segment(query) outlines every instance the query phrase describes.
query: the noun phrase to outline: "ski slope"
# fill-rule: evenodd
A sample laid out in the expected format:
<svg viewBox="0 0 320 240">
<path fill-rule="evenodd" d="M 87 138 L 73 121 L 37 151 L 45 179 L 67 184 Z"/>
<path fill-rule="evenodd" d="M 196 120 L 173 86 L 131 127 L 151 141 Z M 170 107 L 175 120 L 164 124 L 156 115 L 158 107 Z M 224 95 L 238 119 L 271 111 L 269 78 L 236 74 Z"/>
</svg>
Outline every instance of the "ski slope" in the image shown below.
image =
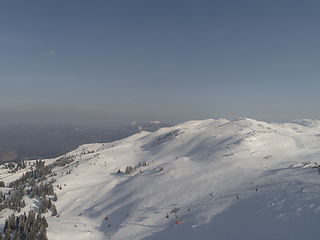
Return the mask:
<svg viewBox="0 0 320 240">
<path fill-rule="evenodd" d="M 116 142 L 83 145 L 66 155 L 76 156 L 76 160 L 67 167 L 55 169 L 57 183 L 63 187 L 55 190 L 58 196 L 57 206 L 59 217 L 46 216 L 49 224 L 47 235 L 49 240 L 74 239 L 133 239 L 153 240 L 174 239 L 216 239 L 223 240 L 242 239 L 251 240 L 310 239 L 317 239 L 317 224 L 320 220 L 320 208 L 319 189 L 320 177 L 316 168 L 320 149 L 320 122 L 316 120 L 298 120 L 284 124 L 272 124 L 245 118 L 240 118 L 233 121 L 224 119 L 212 120 L 190 121 L 172 127 L 164 128 L 152 133 L 142 132 Z M 181 224 L 176 224 L 175 214 L 170 212 L 175 208 L 179 209 L 176 214 Z M 124 173 L 128 165 L 135 169 L 128 174 Z M 37 204 L 30 202 L 26 209 Z M 65 173 L 72 169 L 71 175 Z"/>
</svg>

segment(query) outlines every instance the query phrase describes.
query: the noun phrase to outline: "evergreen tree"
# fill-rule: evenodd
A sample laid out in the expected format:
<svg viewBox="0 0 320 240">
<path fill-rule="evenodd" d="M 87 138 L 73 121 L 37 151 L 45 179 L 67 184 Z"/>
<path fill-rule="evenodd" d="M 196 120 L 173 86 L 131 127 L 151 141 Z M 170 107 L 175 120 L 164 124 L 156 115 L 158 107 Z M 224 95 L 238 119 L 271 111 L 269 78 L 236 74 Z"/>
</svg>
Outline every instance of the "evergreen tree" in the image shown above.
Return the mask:
<svg viewBox="0 0 320 240">
<path fill-rule="evenodd" d="M 26 232 L 30 232 L 32 229 L 32 227 L 35 221 L 35 213 L 32 209 L 29 213 L 29 214 L 26 220 Z"/>
<path fill-rule="evenodd" d="M 57 201 L 58 199 L 56 193 L 54 193 L 53 201 Z"/>
<path fill-rule="evenodd" d="M 56 216 L 57 214 L 57 210 L 55 204 L 52 204 L 51 210 L 52 212 L 51 216 Z"/>
<path fill-rule="evenodd" d="M 43 227 L 41 227 L 40 232 L 38 236 L 38 240 L 48 240 L 46 233 L 46 229 Z"/>
<path fill-rule="evenodd" d="M 17 226 L 16 222 L 16 218 L 14 214 L 12 213 L 9 217 L 9 228 L 12 230 L 16 230 Z"/>
<path fill-rule="evenodd" d="M 3 232 L 5 233 L 7 228 L 8 228 L 9 224 L 8 223 L 8 219 L 6 219 L 5 222 L 5 224 Z"/>
<path fill-rule="evenodd" d="M 38 214 L 33 226 L 35 232 L 39 232 L 40 228 L 41 228 L 41 224 L 42 218 L 40 213 Z"/>
<path fill-rule="evenodd" d="M 13 240 L 19 240 L 19 231 L 17 230 L 16 229 Z"/>
<path fill-rule="evenodd" d="M 5 232 L 5 235 L 4 240 L 10 240 L 10 237 L 11 231 L 8 227 Z"/>
<path fill-rule="evenodd" d="M 35 240 L 36 238 L 36 231 L 35 233 L 34 228 L 31 228 L 30 231 L 26 236 L 26 240 Z"/>
<path fill-rule="evenodd" d="M 31 198 L 35 198 L 36 194 L 36 187 L 33 187 L 32 190 L 30 197 Z"/>
<path fill-rule="evenodd" d="M 131 173 L 133 170 L 132 166 L 127 166 L 125 172 L 127 174 Z"/>
<path fill-rule="evenodd" d="M 48 226 L 49 226 L 45 217 L 44 215 L 41 220 L 41 226 L 44 228 L 48 228 Z"/>
</svg>

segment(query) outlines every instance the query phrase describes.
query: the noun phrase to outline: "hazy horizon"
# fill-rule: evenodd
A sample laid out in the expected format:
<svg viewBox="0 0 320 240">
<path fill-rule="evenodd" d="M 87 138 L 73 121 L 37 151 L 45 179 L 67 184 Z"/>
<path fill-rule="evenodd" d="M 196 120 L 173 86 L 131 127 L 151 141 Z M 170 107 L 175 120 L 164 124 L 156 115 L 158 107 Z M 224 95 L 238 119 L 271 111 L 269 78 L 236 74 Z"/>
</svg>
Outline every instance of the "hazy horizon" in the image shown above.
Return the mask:
<svg viewBox="0 0 320 240">
<path fill-rule="evenodd" d="M 318 64 L 320 55 L 318 23 L 320 6 L 320 1 L 297 2 L 293 1 L 179 1 L 173 0 L 149 1 L 145 0 L 131 1 L 36 1 L 3 1 L 0 11 L 0 24 L 2 31 L 0 38 L 1 55 L 0 60 L 1 71 L 0 106 L 0 124 L 73 124 L 81 126 L 124 126 L 134 121 L 143 122 L 158 121 L 171 124 L 176 124 L 190 120 L 225 118 L 231 120 L 242 116 L 268 122 L 288 122 L 294 119 L 320 119 L 319 94 L 320 85 Z"/>
</svg>

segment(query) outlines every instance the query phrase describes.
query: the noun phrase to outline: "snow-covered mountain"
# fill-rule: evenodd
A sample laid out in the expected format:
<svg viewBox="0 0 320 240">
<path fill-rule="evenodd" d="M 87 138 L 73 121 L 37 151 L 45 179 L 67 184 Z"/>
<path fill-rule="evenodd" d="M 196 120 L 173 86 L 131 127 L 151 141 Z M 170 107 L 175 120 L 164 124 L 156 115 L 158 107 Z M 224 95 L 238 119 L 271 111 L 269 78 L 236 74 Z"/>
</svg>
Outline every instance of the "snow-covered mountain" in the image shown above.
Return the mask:
<svg viewBox="0 0 320 240">
<path fill-rule="evenodd" d="M 55 203 L 58 212 L 57 216 L 46 215 L 49 226 L 47 230 L 48 239 L 126 239 L 160 240 L 167 239 L 217 239 L 221 240 L 244 239 L 248 240 L 287 239 L 318 239 L 317 229 L 320 218 L 319 175 L 316 167 L 320 152 L 320 126 L 318 120 L 298 120 L 284 124 L 272 124 L 245 118 L 240 118 L 233 121 L 224 119 L 212 120 L 190 121 L 171 127 L 162 128 L 154 132 L 141 132 L 127 138 L 115 142 L 83 145 L 65 155 L 73 158 L 73 162 L 63 167 L 54 168 L 56 184 L 62 188 L 55 187 L 58 199 Z M 37 209 L 37 201 L 25 196 L 26 206 L 22 211 Z M 2 210 L 0 224 L 4 227 L 4 219 L 11 214 L 13 210 Z M 22 174 L 21 172 L 2 179 L 7 184 Z M 58 159 L 50 159 L 48 163 Z"/>
</svg>

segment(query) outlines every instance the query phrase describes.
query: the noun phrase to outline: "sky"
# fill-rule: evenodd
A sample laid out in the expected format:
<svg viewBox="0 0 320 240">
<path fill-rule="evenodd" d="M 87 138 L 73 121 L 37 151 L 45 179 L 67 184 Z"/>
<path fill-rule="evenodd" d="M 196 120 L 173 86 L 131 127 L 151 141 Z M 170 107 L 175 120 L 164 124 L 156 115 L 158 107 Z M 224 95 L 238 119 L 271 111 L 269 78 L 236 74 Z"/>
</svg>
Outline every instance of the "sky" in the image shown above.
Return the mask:
<svg viewBox="0 0 320 240">
<path fill-rule="evenodd" d="M 294 119 L 320 119 L 320 83 L 319 79 L 320 41 L 320 1 L 250 0 L 211 1 L 169 0 L 117 0 L 112 1 L 94 0 L 66 0 L 45 1 L 6 0 L 1 2 L 0 15 L 0 124 L 24 124 L 35 123 L 58 124 L 74 124 L 86 126 L 117 126 L 129 124 L 134 121 L 142 122 L 157 121 L 176 124 L 190 120 L 213 118 L 224 118 L 232 120 L 241 116 L 269 122 L 288 122 Z"/>
</svg>

